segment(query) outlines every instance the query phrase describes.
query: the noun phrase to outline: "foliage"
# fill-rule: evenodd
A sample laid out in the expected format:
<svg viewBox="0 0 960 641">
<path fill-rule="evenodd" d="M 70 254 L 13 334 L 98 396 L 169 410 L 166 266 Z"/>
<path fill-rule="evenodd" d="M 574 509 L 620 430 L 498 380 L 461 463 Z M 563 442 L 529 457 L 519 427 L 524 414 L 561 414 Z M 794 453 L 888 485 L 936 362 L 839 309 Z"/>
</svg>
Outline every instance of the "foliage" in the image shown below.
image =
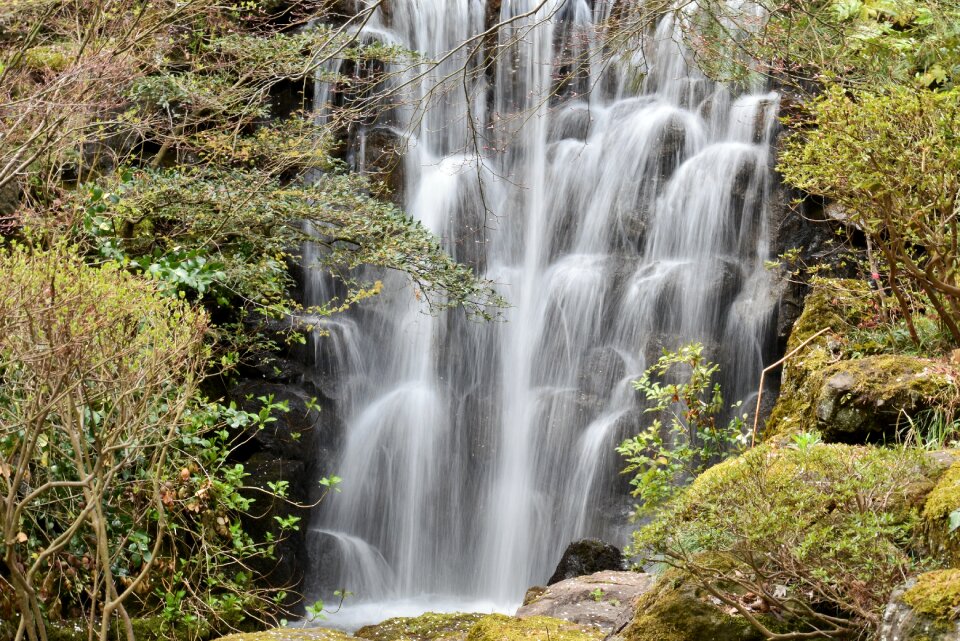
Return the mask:
<svg viewBox="0 0 960 641">
<path fill-rule="evenodd" d="M 628 460 L 624 473 L 635 473 L 630 483 L 634 488 L 632 494 L 641 501 L 635 509 L 634 518 L 651 513 L 675 496 L 681 486 L 688 483 L 710 465 L 737 452 L 742 443 L 745 416 L 736 416 L 725 425 L 717 423 L 725 408 L 719 384 L 712 382 L 720 367 L 704 359 L 702 344 L 692 343 L 672 353 L 666 350 L 655 364 L 648 368 L 634 385 L 652 405 L 645 410 L 649 413 L 666 413 L 670 419 L 666 427 L 659 418 L 654 419 L 644 431 L 620 444 L 616 451 Z M 683 378 L 677 382 L 660 382 L 678 376 Z"/>
<path fill-rule="evenodd" d="M 361 177 L 332 164 L 329 171 L 311 185 L 286 184 L 258 170 L 210 168 L 126 171 L 114 183 L 96 185 L 72 195 L 76 207 L 82 211 L 84 235 L 103 258 L 120 261 L 163 283 L 165 288 L 192 299 L 207 299 L 212 303 L 239 312 L 281 316 L 297 308 L 288 293 L 293 286 L 287 265 L 300 259 L 297 249 L 307 242 L 323 245 L 316 268 L 338 272 L 346 281 L 359 266 L 370 265 L 406 272 L 436 309 L 461 305 L 475 315 L 490 316 L 501 302 L 486 283 L 477 280 L 468 268 L 454 262 L 427 229 L 391 204 L 368 196 L 369 184 Z M 370 284 L 357 283 L 343 298 L 310 312 L 330 314 Z"/>
<path fill-rule="evenodd" d="M 204 362 L 200 342 L 206 318 L 174 300 L 162 298 L 147 284 L 108 266 L 100 270 L 88 268 L 64 249 L 38 255 L 16 249 L 1 257 L 5 277 L 0 284 L 0 369 L 3 384 L 0 399 L 0 486 L 2 492 L 4 561 L 21 615 L 17 638 L 44 639 L 42 600 L 56 598 L 52 583 L 64 578 L 63 593 L 79 600 L 86 590 L 101 607 L 101 640 L 115 612 L 125 613 L 123 602 L 143 584 L 155 563 L 167 524 L 157 472 L 164 468 Z M 138 504 L 138 510 L 119 515 L 114 511 L 128 502 Z M 130 565 L 118 565 L 116 560 L 128 550 L 133 552 Z M 79 568 L 89 579 L 74 581 Z M 91 626 L 98 614 L 91 610 Z"/>
<path fill-rule="evenodd" d="M 919 519 L 914 507 L 930 473 L 922 453 L 906 448 L 889 449 L 811 443 L 780 449 L 761 446 L 709 469 L 651 523 L 636 533 L 633 548 L 646 559 L 676 567 L 715 598 L 737 611 L 768 638 L 833 638 L 878 628 L 883 609 L 893 588 L 921 564 L 911 554 L 912 538 Z M 775 632 L 763 623 L 758 613 L 771 613 L 789 624 L 788 632 Z M 738 596 L 747 593 L 758 599 L 752 605 Z"/>
<path fill-rule="evenodd" d="M 692 0 L 682 3 L 631 3 L 614 21 L 611 37 L 614 50 L 635 48 L 652 23 L 667 13 L 676 21 L 699 66 L 711 77 L 724 81 L 746 82 L 764 76 L 807 94 L 814 86 L 837 83 L 847 87 L 871 89 L 882 83 L 921 88 L 952 88 L 960 79 L 960 7 L 951 0 L 760 0 L 747 7 L 713 0 Z"/>
<path fill-rule="evenodd" d="M 889 271 L 888 283 L 901 308 L 915 342 L 920 342 L 903 288 L 919 288 L 950 333 L 955 344 L 960 342 L 960 330 L 955 319 L 960 309 L 960 288 L 956 280 L 960 257 L 956 249 L 958 197 L 960 193 L 960 146 L 957 139 L 957 121 L 960 116 L 960 89 L 939 93 L 893 88 L 881 93 L 860 92 L 853 96 L 834 88 L 810 105 L 812 127 L 789 138 L 778 165 L 786 180 L 803 190 L 835 200 L 843 206 L 850 222 L 863 230 L 882 253 Z"/>
<path fill-rule="evenodd" d="M 0 283 L 0 479 L 3 565 L 10 579 L 0 583 L 0 602 L 12 599 L 21 615 L 17 638 L 45 639 L 45 621 L 85 617 L 92 633 L 104 640 L 117 614 L 129 625 L 129 610 L 140 616 L 157 612 L 172 630 L 235 626 L 252 613 L 266 617 L 277 608 L 274 592 L 256 584 L 247 564 L 259 557 L 271 557 L 277 540 L 298 525 L 293 521 L 280 522 L 266 541 L 254 542 L 239 523 L 253 502 L 241 493 L 246 475 L 243 466 L 231 461 L 237 433 L 264 428 L 285 405 L 264 397 L 256 414 L 204 400 L 196 392 L 208 354 L 203 346 L 206 316 L 109 262 L 97 268 L 84 265 L 70 248 L 58 247 L 46 253 L 13 248 L 0 256 L 5 279 Z M 277 485 L 264 495 L 284 499 L 285 488 Z M 326 478 L 328 490 L 337 482 Z"/>
</svg>

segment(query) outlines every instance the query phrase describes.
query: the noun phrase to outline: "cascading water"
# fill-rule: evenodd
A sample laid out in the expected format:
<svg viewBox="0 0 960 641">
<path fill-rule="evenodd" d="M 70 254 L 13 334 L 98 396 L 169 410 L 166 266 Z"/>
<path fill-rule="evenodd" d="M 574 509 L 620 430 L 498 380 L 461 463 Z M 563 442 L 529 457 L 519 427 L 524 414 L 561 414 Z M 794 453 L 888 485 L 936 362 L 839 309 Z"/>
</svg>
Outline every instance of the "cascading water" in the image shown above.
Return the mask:
<svg viewBox="0 0 960 641">
<path fill-rule="evenodd" d="M 567 543 L 587 535 L 623 542 L 628 502 L 613 447 L 639 427 L 643 409 L 630 384 L 661 349 L 699 339 L 722 364 L 728 399 L 743 398 L 754 392 L 769 345 L 775 302 L 764 266 L 768 251 L 769 151 L 778 100 L 777 94 L 740 92 L 710 82 L 688 63 L 672 18 L 666 18 L 635 58 L 599 64 L 596 29 L 614 10 L 615 0 L 501 0 L 495 74 L 462 73 L 484 63 L 483 41 L 457 48 L 492 25 L 484 0 L 389 0 L 389 11 L 377 8 L 360 36 L 403 45 L 435 61 L 454 50 L 440 65 L 398 69 L 393 82 L 404 87 L 399 105 L 360 135 L 379 127 L 405 135 L 405 208 L 437 234 L 452 254 L 495 282 L 511 305 L 504 322 L 478 323 L 458 312 L 431 316 L 401 277 L 387 275 L 383 295 L 348 318 L 327 324 L 317 364 L 336 372 L 338 412 L 345 426 L 335 471 L 343 478 L 342 493 L 328 498 L 314 516 L 308 540 L 316 557 L 332 558 L 309 576 L 313 592 L 346 587 L 359 603 L 421 598 L 421 610 L 442 608 L 438 600 L 485 601 L 492 608 L 517 603 L 528 586 L 545 581 Z M 583 61 L 560 89 L 556 77 L 571 58 Z M 319 281 L 311 288 L 319 301 L 327 294 Z M 317 100 L 325 101 L 331 90 L 321 84 Z"/>
</svg>

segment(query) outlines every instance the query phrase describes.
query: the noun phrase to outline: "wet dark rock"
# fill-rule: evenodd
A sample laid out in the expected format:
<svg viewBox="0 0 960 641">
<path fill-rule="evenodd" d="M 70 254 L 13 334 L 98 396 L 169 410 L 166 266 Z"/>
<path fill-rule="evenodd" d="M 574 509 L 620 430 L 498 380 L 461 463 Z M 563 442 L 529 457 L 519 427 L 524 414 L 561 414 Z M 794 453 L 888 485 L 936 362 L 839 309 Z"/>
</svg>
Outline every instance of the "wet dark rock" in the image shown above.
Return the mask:
<svg viewBox="0 0 960 641">
<path fill-rule="evenodd" d="M 603 396 L 607 395 L 614 385 L 626 375 L 626 369 L 623 357 L 615 348 L 608 346 L 593 349 L 588 352 L 585 363 L 580 372 L 579 388 L 581 392 L 592 395 Z"/>
<path fill-rule="evenodd" d="M 579 103 L 565 104 L 557 108 L 550 123 L 549 140 L 554 141 L 569 139 L 586 140 L 589 134 L 593 116 L 590 110 L 586 105 Z"/>
<path fill-rule="evenodd" d="M 296 517 L 300 518 L 299 529 L 290 530 L 276 542 L 276 559 L 258 558 L 248 561 L 254 571 L 272 585 L 279 586 L 298 585 L 303 579 L 304 568 L 309 567 L 305 549 L 306 524 L 309 518 L 309 510 L 293 504 L 305 505 L 309 500 L 307 464 L 302 461 L 279 458 L 268 452 L 259 452 L 243 463 L 244 469 L 249 476 L 244 480 L 248 488 L 242 494 L 255 501 L 252 509 L 244 520 L 244 529 L 257 542 L 264 542 L 270 533 L 276 535 L 277 525 L 276 517 L 283 518 Z M 268 489 L 270 483 L 286 482 L 289 486 L 288 500 L 273 497 L 252 488 Z"/>
<path fill-rule="evenodd" d="M 404 165 L 402 155 L 405 145 L 405 138 L 394 130 L 388 127 L 377 126 L 370 129 L 366 132 L 364 165 L 367 172 L 373 180 L 382 182 L 387 190 L 386 196 L 395 204 L 402 205 L 405 180 Z"/>
<path fill-rule="evenodd" d="M 570 544 L 565 551 L 554 573 L 547 582 L 548 587 L 563 580 L 607 570 L 623 571 L 625 565 L 624 555 L 620 549 L 608 543 L 595 539 L 583 539 Z"/>
</svg>

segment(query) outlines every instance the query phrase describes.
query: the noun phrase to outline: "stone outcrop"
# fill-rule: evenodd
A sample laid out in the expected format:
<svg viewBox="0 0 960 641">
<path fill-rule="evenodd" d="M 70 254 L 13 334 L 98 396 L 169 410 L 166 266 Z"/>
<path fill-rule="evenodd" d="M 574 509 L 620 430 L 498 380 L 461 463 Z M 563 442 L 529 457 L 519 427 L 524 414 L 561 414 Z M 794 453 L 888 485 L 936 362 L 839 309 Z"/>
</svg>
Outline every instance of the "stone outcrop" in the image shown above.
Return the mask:
<svg viewBox="0 0 960 641">
<path fill-rule="evenodd" d="M 549 586 L 518 610 L 517 617 L 548 616 L 580 624 L 592 625 L 610 633 L 620 623 L 630 619 L 641 596 L 648 591 L 655 581 L 650 574 L 625 571 L 604 571 L 585 576 L 580 576 L 564 580 Z"/>
</svg>

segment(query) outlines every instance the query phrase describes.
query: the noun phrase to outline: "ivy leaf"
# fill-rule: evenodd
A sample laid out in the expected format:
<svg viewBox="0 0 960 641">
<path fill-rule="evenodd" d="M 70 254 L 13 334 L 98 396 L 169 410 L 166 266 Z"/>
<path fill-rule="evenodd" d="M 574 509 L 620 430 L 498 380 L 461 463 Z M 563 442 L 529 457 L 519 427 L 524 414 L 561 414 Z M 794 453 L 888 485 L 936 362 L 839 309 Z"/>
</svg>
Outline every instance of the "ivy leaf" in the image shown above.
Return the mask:
<svg viewBox="0 0 960 641">
<path fill-rule="evenodd" d="M 960 528 L 960 509 L 953 511 L 949 516 L 949 532 L 953 532 L 959 528 Z"/>
</svg>

